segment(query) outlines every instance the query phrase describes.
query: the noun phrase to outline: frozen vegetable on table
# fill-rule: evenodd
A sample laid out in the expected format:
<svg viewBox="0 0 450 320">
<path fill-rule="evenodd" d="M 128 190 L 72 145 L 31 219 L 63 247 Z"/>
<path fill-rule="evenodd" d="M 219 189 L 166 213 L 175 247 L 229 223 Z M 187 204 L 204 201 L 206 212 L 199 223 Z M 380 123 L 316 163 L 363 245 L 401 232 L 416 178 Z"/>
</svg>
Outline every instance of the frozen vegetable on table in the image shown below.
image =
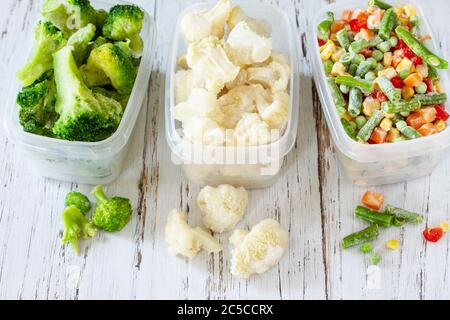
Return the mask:
<svg viewBox="0 0 450 320">
<path fill-rule="evenodd" d="M 420 138 L 446 130 L 449 116 L 446 110 L 447 94 L 443 92 L 438 69 L 448 69 L 447 61 L 430 50 L 426 41 L 430 38 L 420 33 L 420 20 L 414 7 L 409 4 L 391 4 L 387 1 L 370 0 L 366 9 L 349 9 L 342 12 L 327 12 L 317 28 L 317 39 L 331 97 L 344 130 L 351 139 L 364 144 L 374 144 L 391 143 Z"/>
</svg>

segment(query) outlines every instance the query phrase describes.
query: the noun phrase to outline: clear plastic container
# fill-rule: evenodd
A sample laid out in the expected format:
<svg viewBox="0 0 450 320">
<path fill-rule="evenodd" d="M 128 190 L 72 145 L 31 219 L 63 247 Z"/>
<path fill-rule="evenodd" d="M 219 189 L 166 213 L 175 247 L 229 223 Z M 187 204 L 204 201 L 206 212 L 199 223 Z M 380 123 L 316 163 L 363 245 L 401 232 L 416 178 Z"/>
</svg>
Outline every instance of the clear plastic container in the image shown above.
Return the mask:
<svg viewBox="0 0 450 320">
<path fill-rule="evenodd" d="M 279 176 L 284 158 L 292 148 L 296 140 L 298 122 L 299 76 L 299 69 L 296 46 L 293 31 L 294 29 L 287 15 L 276 6 L 259 3 L 233 1 L 233 4 L 241 6 L 247 15 L 255 18 L 267 20 L 272 26 L 273 50 L 289 55 L 291 67 L 291 77 L 288 92 L 291 96 L 291 105 L 289 119 L 286 129 L 279 140 L 270 144 L 247 147 L 218 147 L 194 145 L 186 142 L 180 136 L 180 123 L 172 118 L 170 107 L 175 104 L 174 81 L 178 57 L 186 52 L 187 47 L 180 33 L 180 23 L 183 16 L 188 12 L 212 8 L 215 4 L 214 2 L 194 4 L 188 7 L 180 14 L 177 22 L 168 69 L 168 74 L 166 84 L 166 138 L 172 153 L 172 161 L 176 164 L 181 164 L 189 180 L 201 186 L 206 185 L 215 185 L 226 183 L 251 189 L 267 187 L 274 183 Z M 208 155 L 199 159 L 194 159 L 201 153 Z"/>
<path fill-rule="evenodd" d="M 119 127 L 113 135 L 107 139 L 99 142 L 73 142 L 40 136 L 24 132 L 18 120 L 18 108 L 15 102 L 16 96 L 21 86 L 14 77 L 7 102 L 4 119 L 5 128 L 9 138 L 17 147 L 37 174 L 54 179 L 78 183 L 93 184 L 105 184 L 114 181 L 121 173 L 128 146 L 129 140 L 135 126 L 136 120 L 140 111 L 148 83 L 152 66 L 156 32 L 153 20 L 143 7 L 145 15 L 141 36 L 144 42 L 144 50 L 134 86 L 127 106 Z M 92 0 L 91 3 L 96 10 L 102 8 L 107 10 L 116 4 L 128 4 L 128 2 L 113 0 Z M 17 66 L 22 65 L 26 60 L 31 49 L 31 47 L 22 58 L 18 60 Z M 33 45 L 32 34 L 27 42 Z"/>
<path fill-rule="evenodd" d="M 311 14 L 312 18 L 310 25 L 311 29 L 307 34 L 308 50 L 314 77 L 321 101 L 324 114 L 341 162 L 348 176 L 355 184 L 364 185 L 378 185 L 399 182 L 417 178 L 429 174 L 442 159 L 449 149 L 450 141 L 450 130 L 448 129 L 438 134 L 414 140 L 388 144 L 375 145 L 361 144 L 348 137 L 341 124 L 334 105 L 329 88 L 326 82 L 326 77 L 319 52 L 319 46 L 317 40 L 317 26 L 324 17 L 327 11 L 334 12 L 338 18 L 344 9 L 350 9 L 367 8 L 367 0 L 354 0 L 352 1 L 340 2 L 325 6 L 320 11 Z M 388 1 L 395 5 L 409 3 L 416 7 L 421 21 L 421 34 L 427 34 L 434 35 L 423 12 L 415 1 Z M 449 93 L 449 83 L 446 73 L 441 72 L 441 81 L 445 91 Z M 430 49 L 437 54 L 441 55 L 433 39 L 429 44 Z"/>
</svg>

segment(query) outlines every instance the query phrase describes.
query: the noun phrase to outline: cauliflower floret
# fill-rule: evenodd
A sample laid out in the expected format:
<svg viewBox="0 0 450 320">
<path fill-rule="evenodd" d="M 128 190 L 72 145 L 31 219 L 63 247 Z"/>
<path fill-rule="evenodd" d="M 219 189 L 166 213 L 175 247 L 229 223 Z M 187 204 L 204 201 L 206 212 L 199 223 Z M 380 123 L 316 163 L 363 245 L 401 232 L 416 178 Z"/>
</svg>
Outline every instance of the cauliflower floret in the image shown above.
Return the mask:
<svg viewBox="0 0 450 320">
<path fill-rule="evenodd" d="M 272 101 L 270 92 L 266 90 L 260 85 L 245 85 L 236 87 L 219 98 L 218 102 L 221 110 L 224 115 L 223 120 L 220 124 L 226 128 L 235 128 L 243 113 L 251 113 L 256 112 L 259 108 L 263 109 L 271 105 Z"/>
<path fill-rule="evenodd" d="M 193 144 L 202 145 L 223 146 L 224 144 L 231 145 L 233 140 L 233 136 L 232 132 L 229 132 L 223 128 L 213 120 L 209 118 L 201 117 L 193 117 L 187 121 L 183 122 L 183 127 L 184 139 L 189 142 Z"/>
<path fill-rule="evenodd" d="M 178 104 L 185 101 L 190 97 L 191 93 L 194 88 L 204 88 L 204 81 L 198 77 L 193 74 L 192 70 L 178 70 L 175 75 L 175 103 Z"/>
<path fill-rule="evenodd" d="M 195 257 L 202 248 L 209 253 L 214 253 L 222 251 L 222 246 L 207 232 L 199 227 L 195 228 L 190 227 L 187 221 L 186 213 L 174 210 L 169 214 L 165 228 L 165 239 L 169 246 L 169 252 L 173 255 L 181 255 L 190 258 Z"/>
<path fill-rule="evenodd" d="M 263 121 L 267 123 L 271 129 L 284 129 L 285 126 L 288 120 L 290 105 L 290 96 L 285 92 L 279 92 L 274 94 L 273 100 L 272 104 L 268 106 L 261 104 L 258 107 L 258 111 Z"/>
<path fill-rule="evenodd" d="M 234 57 L 240 65 L 249 65 L 262 62 L 266 60 L 270 57 L 272 50 L 272 39 L 261 35 L 250 27 L 251 26 L 245 21 L 241 21 L 233 28 L 228 37 L 227 42 L 233 51 Z"/>
<path fill-rule="evenodd" d="M 257 113 L 244 113 L 240 121 L 238 122 L 234 131 L 234 137 L 236 145 L 241 146 L 245 146 L 262 145 L 270 143 L 272 140 L 276 140 L 276 138 L 272 137 L 272 133 L 269 127 L 260 117 Z"/>
<path fill-rule="evenodd" d="M 247 71 L 248 83 L 259 83 L 264 87 L 271 90 L 274 93 L 282 91 L 286 91 L 289 82 L 290 76 L 290 69 L 289 62 L 285 56 L 281 54 L 275 53 L 271 55 L 271 61 L 267 66 L 252 67 L 248 68 Z"/>
<path fill-rule="evenodd" d="M 216 95 L 201 88 L 194 88 L 191 92 L 189 97 L 186 102 L 182 102 L 175 106 L 171 108 L 172 114 L 174 119 L 184 122 L 188 122 L 190 118 L 197 117 L 206 117 L 211 119 L 219 123 L 223 121 L 224 116 L 220 108 L 217 100 Z"/>
<path fill-rule="evenodd" d="M 231 237 L 230 241 L 235 247 L 232 252 L 231 267 L 231 273 L 236 276 L 242 278 L 248 278 L 254 274 L 261 274 L 267 271 L 274 266 L 280 261 L 288 243 L 288 235 L 286 231 L 281 228 L 280 224 L 276 221 L 271 219 L 267 219 L 254 226 L 249 232 L 244 230 L 236 230 Z"/>
<path fill-rule="evenodd" d="M 236 87 L 244 85 L 247 83 L 247 70 L 243 68 L 241 68 L 238 74 L 234 80 L 225 84 L 225 87 L 227 90 L 231 90 Z"/>
<path fill-rule="evenodd" d="M 192 69 L 195 75 L 205 80 L 205 87 L 207 90 L 217 94 L 223 89 L 225 84 L 235 79 L 241 69 L 234 65 L 229 58 L 224 47 L 225 44 L 216 37 L 209 37 L 189 45 L 186 58 L 188 66 Z"/>
<path fill-rule="evenodd" d="M 257 19 L 247 16 L 244 12 L 241 7 L 235 5 L 232 9 L 227 22 L 230 29 L 232 29 L 239 23 L 243 21 L 247 22 L 251 28 L 260 34 L 266 37 L 270 37 L 272 29 L 270 24 L 267 20 Z"/>
<path fill-rule="evenodd" d="M 198 41 L 211 35 L 222 38 L 224 34 L 224 27 L 231 12 L 231 7 L 230 0 L 221 0 L 210 10 L 202 10 L 200 11 L 187 13 L 182 19 L 180 27 L 182 35 L 186 42 L 190 43 Z"/>
<path fill-rule="evenodd" d="M 248 201 L 248 195 L 246 190 L 242 187 L 236 188 L 230 185 L 221 185 L 216 188 L 207 186 L 200 191 L 197 200 L 198 205 L 203 214 L 203 224 L 209 229 L 215 232 L 219 233 L 231 231 L 243 217 Z"/>
</svg>

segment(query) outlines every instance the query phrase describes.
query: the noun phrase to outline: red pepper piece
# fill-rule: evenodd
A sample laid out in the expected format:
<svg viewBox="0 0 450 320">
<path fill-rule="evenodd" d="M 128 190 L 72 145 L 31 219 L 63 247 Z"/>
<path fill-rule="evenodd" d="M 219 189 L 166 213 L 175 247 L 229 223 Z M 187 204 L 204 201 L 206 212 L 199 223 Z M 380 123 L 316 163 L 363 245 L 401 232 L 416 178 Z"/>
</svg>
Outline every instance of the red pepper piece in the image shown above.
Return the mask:
<svg viewBox="0 0 450 320">
<path fill-rule="evenodd" d="M 412 63 L 415 65 L 419 65 L 423 64 L 423 60 L 419 57 L 417 56 L 415 56 L 411 58 Z"/>
<path fill-rule="evenodd" d="M 319 46 L 323 46 L 326 42 L 325 40 L 319 38 L 317 39 L 318 41 Z"/>
<path fill-rule="evenodd" d="M 376 97 L 379 101 L 381 103 L 386 102 L 388 99 L 386 95 L 381 91 L 378 91 L 376 95 Z"/>
<path fill-rule="evenodd" d="M 423 82 L 427 85 L 427 93 L 432 93 L 434 90 L 433 80 L 430 78 L 425 78 L 424 80 L 423 78 Z"/>
<path fill-rule="evenodd" d="M 424 238 L 428 241 L 431 242 L 438 242 L 442 237 L 444 233 L 443 229 L 440 227 L 436 227 L 438 228 L 428 228 L 423 231 Z"/>
<path fill-rule="evenodd" d="M 434 107 L 436 111 L 436 118 L 445 121 L 447 121 L 450 117 L 449 113 L 446 112 L 445 107 L 441 104 L 437 105 L 434 106 Z"/>
<path fill-rule="evenodd" d="M 397 77 L 392 78 L 391 81 L 394 87 L 399 89 L 403 88 L 404 84 L 403 80 L 401 78 L 397 76 Z"/>
<path fill-rule="evenodd" d="M 363 28 L 367 29 L 367 22 L 363 20 L 357 19 L 353 19 L 349 21 L 349 24 L 352 31 L 357 32 L 358 32 Z"/>
<path fill-rule="evenodd" d="M 366 58 L 368 58 L 372 56 L 373 51 L 370 49 L 366 48 L 362 50 L 359 53 L 363 55 Z"/>
</svg>

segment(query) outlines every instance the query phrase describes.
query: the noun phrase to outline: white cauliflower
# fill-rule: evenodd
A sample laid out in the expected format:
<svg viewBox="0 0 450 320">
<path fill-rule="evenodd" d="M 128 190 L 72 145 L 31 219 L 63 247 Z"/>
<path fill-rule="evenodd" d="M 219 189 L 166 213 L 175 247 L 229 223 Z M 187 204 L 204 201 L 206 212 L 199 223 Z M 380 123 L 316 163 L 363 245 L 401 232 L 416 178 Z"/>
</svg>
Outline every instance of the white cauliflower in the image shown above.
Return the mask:
<svg viewBox="0 0 450 320">
<path fill-rule="evenodd" d="M 205 38 L 198 42 L 193 43 L 188 47 L 186 59 L 189 67 L 193 70 L 194 74 L 205 81 L 205 87 L 207 90 L 217 94 L 223 89 L 225 84 L 234 80 L 240 71 L 240 68 L 232 63 L 227 55 L 225 48 L 224 49 L 225 44 L 216 37 L 212 37 Z"/>
<path fill-rule="evenodd" d="M 289 112 L 291 99 L 289 95 L 285 92 L 276 92 L 273 97 L 273 103 L 268 106 L 261 104 L 258 107 L 258 111 L 263 121 L 267 123 L 271 129 L 284 129 L 288 121 Z"/>
<path fill-rule="evenodd" d="M 239 146 L 247 146 L 262 145 L 270 143 L 274 137 L 271 136 L 271 131 L 269 127 L 260 117 L 257 113 L 244 113 L 239 121 L 236 126 L 234 133 L 235 144 Z"/>
<path fill-rule="evenodd" d="M 248 195 L 246 190 L 242 187 L 238 188 L 225 184 L 219 186 L 216 188 L 207 186 L 200 191 L 197 200 L 198 205 L 202 212 L 203 216 L 203 224 L 209 229 L 215 232 L 220 233 L 231 231 L 243 217 L 248 201 Z"/>
<path fill-rule="evenodd" d="M 165 239 L 169 246 L 169 252 L 173 255 L 181 255 L 190 258 L 194 257 L 203 249 L 210 253 L 220 252 L 222 250 L 222 246 L 207 232 L 199 227 L 193 229 L 187 222 L 186 213 L 174 210 L 169 214 L 165 228 Z"/>
<path fill-rule="evenodd" d="M 257 19 L 253 18 L 246 15 L 242 8 L 238 6 L 234 6 L 232 9 L 227 22 L 230 29 L 232 29 L 240 22 L 244 21 L 248 23 L 250 27 L 258 33 L 266 37 L 270 37 L 272 29 L 270 24 L 267 20 Z"/>
<path fill-rule="evenodd" d="M 183 122 L 183 129 L 184 139 L 189 142 L 193 144 L 200 145 L 223 146 L 224 144 L 231 145 L 233 140 L 233 136 L 232 131 L 228 132 L 213 120 L 209 118 L 203 117 L 193 117 L 187 121 Z"/>
<path fill-rule="evenodd" d="M 262 62 L 266 60 L 270 57 L 272 50 L 272 39 L 264 36 L 255 31 L 246 21 L 241 21 L 234 27 L 228 36 L 227 41 L 233 52 L 234 57 L 240 65 L 249 65 Z"/>
<path fill-rule="evenodd" d="M 222 39 L 224 32 L 224 28 L 227 20 L 231 12 L 231 7 L 230 0 L 221 0 L 210 10 L 202 10 L 200 11 L 187 13 L 182 19 L 180 27 L 182 35 L 186 42 L 189 43 L 195 42 L 212 35 Z"/>
<path fill-rule="evenodd" d="M 232 89 L 218 99 L 218 103 L 224 116 L 221 125 L 226 128 L 235 128 L 243 113 L 249 113 L 258 112 L 256 110 L 265 108 L 271 105 L 272 101 L 270 92 L 266 90 L 260 85 L 242 85 L 244 86 L 239 86 Z"/>
<path fill-rule="evenodd" d="M 227 90 L 231 90 L 236 87 L 244 85 L 247 83 L 247 70 L 243 68 L 241 68 L 238 74 L 234 80 L 225 84 L 225 87 Z"/>
<path fill-rule="evenodd" d="M 277 221 L 271 219 L 267 219 L 254 226 L 250 231 L 242 230 L 235 230 L 230 239 L 231 244 L 235 247 L 232 251 L 231 268 L 231 273 L 235 276 L 242 278 L 248 278 L 254 274 L 261 274 L 273 267 L 281 260 L 288 243 L 288 234 L 280 225 Z"/>
<path fill-rule="evenodd" d="M 195 76 L 192 70 L 178 70 L 175 75 L 175 103 L 178 104 L 185 101 L 190 97 L 191 93 L 194 88 L 204 88 L 204 81 L 198 77 Z"/>
<path fill-rule="evenodd" d="M 248 82 L 251 83 L 260 84 L 264 87 L 271 90 L 274 93 L 284 91 L 286 92 L 290 77 L 290 68 L 288 59 L 284 55 L 276 53 L 273 53 L 271 57 L 270 63 L 266 65 L 255 67 L 251 67 L 247 69 L 247 74 Z"/>
<path fill-rule="evenodd" d="M 186 102 L 182 102 L 171 108 L 173 117 L 175 119 L 183 122 L 188 122 L 191 118 L 196 117 L 206 117 L 211 119 L 218 123 L 222 122 L 224 116 L 219 106 L 216 96 L 212 93 L 200 88 L 195 88 L 191 90 L 191 92 L 189 97 Z"/>
</svg>

